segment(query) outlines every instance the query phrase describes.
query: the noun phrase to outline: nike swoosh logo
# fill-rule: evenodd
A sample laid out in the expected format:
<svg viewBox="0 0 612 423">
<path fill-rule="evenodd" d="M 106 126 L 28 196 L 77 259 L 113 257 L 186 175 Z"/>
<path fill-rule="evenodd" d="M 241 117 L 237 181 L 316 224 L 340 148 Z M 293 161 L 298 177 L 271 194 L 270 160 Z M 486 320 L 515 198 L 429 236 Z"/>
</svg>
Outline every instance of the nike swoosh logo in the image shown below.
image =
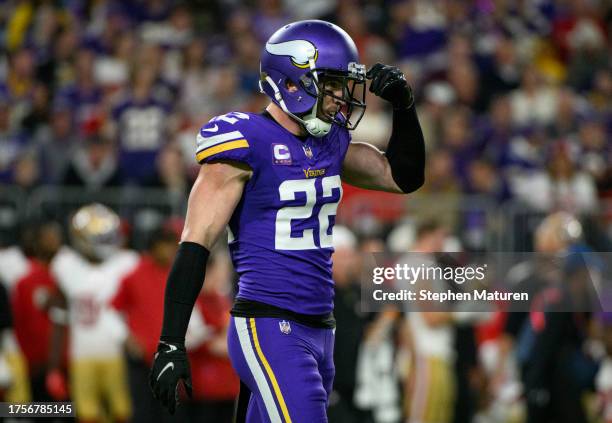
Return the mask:
<svg viewBox="0 0 612 423">
<path fill-rule="evenodd" d="M 158 381 L 162 375 L 166 370 L 171 369 L 173 370 L 174 368 L 174 363 L 172 362 L 170 362 L 162 369 L 157 378 Z"/>
<path fill-rule="evenodd" d="M 218 129 L 218 125 L 215 124 L 215 126 L 210 128 L 206 128 L 202 129 L 203 131 L 212 132 L 217 132 L 219 128 Z"/>
</svg>

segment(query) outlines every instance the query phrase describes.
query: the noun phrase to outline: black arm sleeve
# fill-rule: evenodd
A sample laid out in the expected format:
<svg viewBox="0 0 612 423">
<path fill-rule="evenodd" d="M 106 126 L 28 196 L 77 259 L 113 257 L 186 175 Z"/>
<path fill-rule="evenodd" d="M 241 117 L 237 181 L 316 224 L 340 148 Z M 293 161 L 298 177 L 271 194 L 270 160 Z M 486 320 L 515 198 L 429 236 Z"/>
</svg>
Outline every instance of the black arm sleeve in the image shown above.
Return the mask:
<svg viewBox="0 0 612 423">
<path fill-rule="evenodd" d="M 163 322 L 161 336 L 161 341 L 176 343 L 183 343 L 190 318 L 193 308 L 204 282 L 207 261 L 209 256 L 209 251 L 201 245 L 193 242 L 182 242 L 179 246 L 172 268 L 168 277 L 165 293 Z"/>
<path fill-rule="evenodd" d="M 425 157 L 425 150 L 424 139 L 414 104 L 409 107 L 394 108 L 392 132 L 388 145 L 386 153 L 387 160 L 390 164 L 393 178 L 397 185 L 401 188 L 404 193 L 409 193 L 415 191 L 423 185 L 424 181 Z"/>
</svg>

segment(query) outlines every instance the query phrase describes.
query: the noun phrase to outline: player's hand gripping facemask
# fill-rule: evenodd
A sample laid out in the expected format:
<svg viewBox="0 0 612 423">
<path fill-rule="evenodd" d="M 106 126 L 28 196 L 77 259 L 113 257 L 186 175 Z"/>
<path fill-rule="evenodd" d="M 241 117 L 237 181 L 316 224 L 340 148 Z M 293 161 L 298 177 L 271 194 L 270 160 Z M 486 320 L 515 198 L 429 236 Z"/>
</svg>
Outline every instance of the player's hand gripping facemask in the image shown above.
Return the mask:
<svg viewBox="0 0 612 423">
<path fill-rule="evenodd" d="M 367 72 L 366 77 L 371 80 L 369 90 L 371 92 L 392 104 L 394 108 L 409 108 L 414 102 L 412 91 L 403 73 L 399 68 L 379 63 L 377 63 Z"/>
</svg>

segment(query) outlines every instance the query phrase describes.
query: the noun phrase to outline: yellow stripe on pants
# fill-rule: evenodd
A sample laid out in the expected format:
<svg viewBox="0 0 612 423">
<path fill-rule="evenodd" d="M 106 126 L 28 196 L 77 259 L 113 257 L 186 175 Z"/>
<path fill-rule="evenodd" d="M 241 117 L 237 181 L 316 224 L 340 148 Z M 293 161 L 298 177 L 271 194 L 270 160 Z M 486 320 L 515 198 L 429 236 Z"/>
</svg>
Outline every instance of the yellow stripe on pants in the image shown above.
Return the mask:
<svg viewBox="0 0 612 423">
<path fill-rule="evenodd" d="M 254 346 L 260 359 L 263 364 L 268 376 L 272 383 L 274 391 L 281 408 L 284 418 L 287 423 L 291 423 L 291 419 L 286 405 L 275 376 L 270 366 L 261 349 L 258 338 L 257 333 L 256 326 L 254 318 L 250 318 L 250 324 L 252 332 Z"/>
</svg>

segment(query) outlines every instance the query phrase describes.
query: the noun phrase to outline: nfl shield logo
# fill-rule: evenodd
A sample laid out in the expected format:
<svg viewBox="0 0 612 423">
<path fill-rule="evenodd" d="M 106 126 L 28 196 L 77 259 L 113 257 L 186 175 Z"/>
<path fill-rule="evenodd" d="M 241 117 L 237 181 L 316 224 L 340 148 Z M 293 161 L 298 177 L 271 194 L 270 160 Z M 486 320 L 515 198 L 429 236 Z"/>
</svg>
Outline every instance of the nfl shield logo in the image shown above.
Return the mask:
<svg viewBox="0 0 612 423">
<path fill-rule="evenodd" d="M 308 146 L 303 146 L 303 150 L 304 150 L 306 156 L 310 159 L 314 156 L 313 155 L 311 148 Z"/>
<path fill-rule="evenodd" d="M 285 320 L 283 320 L 279 322 L 279 326 L 280 330 L 283 334 L 290 334 L 291 330 L 291 327 L 289 322 Z"/>
</svg>

